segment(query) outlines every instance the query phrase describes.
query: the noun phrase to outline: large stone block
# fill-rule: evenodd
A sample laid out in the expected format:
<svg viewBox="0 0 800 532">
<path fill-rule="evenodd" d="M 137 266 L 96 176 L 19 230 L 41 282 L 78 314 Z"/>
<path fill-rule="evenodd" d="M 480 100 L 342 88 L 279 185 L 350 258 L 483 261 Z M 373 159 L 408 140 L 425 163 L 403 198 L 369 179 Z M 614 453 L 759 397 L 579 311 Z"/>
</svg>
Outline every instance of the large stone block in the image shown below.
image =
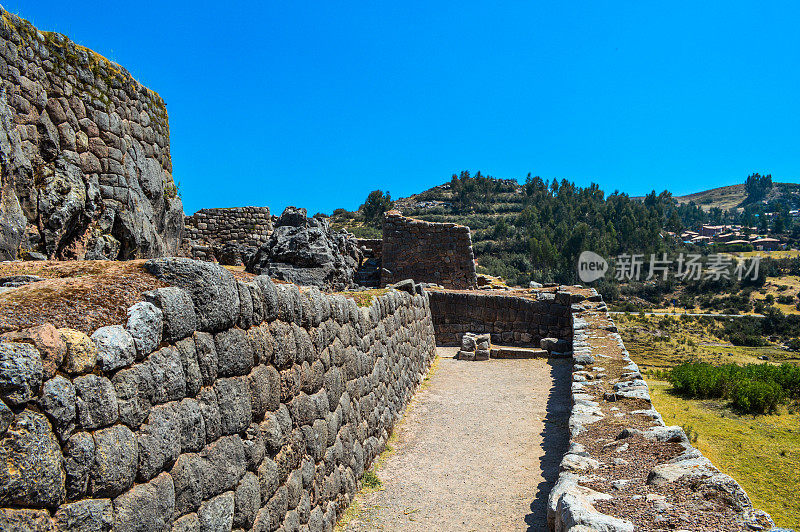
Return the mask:
<svg viewBox="0 0 800 532">
<path fill-rule="evenodd" d="M 42 383 L 43 369 L 41 357 L 39 351 L 31 345 L 20 343 L 0 342 L 0 397 L 12 405 L 21 405 L 35 398 Z"/>
<path fill-rule="evenodd" d="M 90 430 L 110 425 L 118 420 L 119 412 L 115 390 L 111 381 L 108 378 L 92 374 L 75 378 L 76 401 L 78 422 L 83 429 Z"/>
<path fill-rule="evenodd" d="M 93 333 L 91 337 L 97 348 L 97 365 L 100 370 L 104 372 L 109 372 L 132 365 L 136 357 L 136 348 L 134 338 L 126 329 L 119 325 L 112 325 L 99 328 Z"/>
<path fill-rule="evenodd" d="M 114 501 L 114 530 L 122 532 L 148 532 L 158 530 L 169 530 L 172 522 L 175 502 L 175 495 L 174 486 L 171 476 L 167 473 L 162 473 L 149 482 L 138 485 L 118 497 Z"/>
<path fill-rule="evenodd" d="M 249 341 L 246 332 L 236 327 L 228 330 L 215 334 L 215 342 L 218 365 L 218 374 L 224 377 L 245 375 L 252 369 L 254 362 L 254 354 L 252 346 Z"/>
<path fill-rule="evenodd" d="M 8 341 L 32 344 L 39 352 L 42 358 L 43 378 L 48 379 L 53 377 L 58 369 L 61 365 L 66 351 L 66 346 L 58 330 L 52 324 L 46 324 L 3 334 L 0 339 Z"/>
<path fill-rule="evenodd" d="M 0 442 L 0 504 L 33 507 L 57 507 L 65 500 L 65 473 L 62 463 L 61 449 L 49 422 L 43 414 L 29 410 L 23 410 L 13 421 Z"/>
<path fill-rule="evenodd" d="M 189 259 L 188 258 L 172 258 L 152 259 L 146 263 L 146 268 L 158 278 L 186 290 L 191 296 L 197 316 L 199 330 L 213 332 L 229 328 L 235 324 L 239 314 L 240 303 L 237 285 L 233 275 L 221 266 Z"/>
<path fill-rule="evenodd" d="M 137 358 L 143 359 L 157 348 L 161 341 L 163 329 L 163 313 L 154 304 L 144 301 L 142 301 L 130 307 L 127 311 L 127 321 L 126 328 L 133 338 L 137 351 Z"/>
<path fill-rule="evenodd" d="M 75 427 L 76 415 L 76 394 L 74 385 L 71 381 L 61 376 L 57 375 L 44 384 L 39 402 L 40 407 L 50 420 L 60 439 L 64 442 L 71 434 Z"/>
<path fill-rule="evenodd" d="M 138 465 L 138 449 L 136 437 L 128 427 L 119 424 L 107 428 L 98 430 L 94 434 L 95 447 L 94 460 L 90 473 L 90 485 L 89 492 L 96 496 L 105 497 L 114 497 L 131 488 L 134 482 Z"/>
<path fill-rule="evenodd" d="M 163 316 L 163 339 L 168 342 L 174 342 L 190 335 L 197 329 L 197 319 L 191 296 L 184 290 L 177 287 L 163 287 L 144 293 L 145 300 L 161 309 Z"/>
</svg>

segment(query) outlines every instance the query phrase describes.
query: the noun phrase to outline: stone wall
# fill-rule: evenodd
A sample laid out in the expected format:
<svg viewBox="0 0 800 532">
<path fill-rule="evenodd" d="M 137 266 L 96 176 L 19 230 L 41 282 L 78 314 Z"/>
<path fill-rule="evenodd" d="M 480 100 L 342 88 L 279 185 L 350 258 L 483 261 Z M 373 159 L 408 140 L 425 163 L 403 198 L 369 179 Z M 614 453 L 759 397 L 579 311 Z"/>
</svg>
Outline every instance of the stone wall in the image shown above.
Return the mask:
<svg viewBox="0 0 800 532">
<path fill-rule="evenodd" d="M 190 216 L 185 217 L 186 240 L 200 243 L 221 245 L 232 244 L 257 248 L 266 242 L 272 231 L 272 224 L 269 207 L 241 207 L 237 208 L 214 208 L 202 209 Z"/>
<path fill-rule="evenodd" d="M 539 347 L 541 338 L 571 339 L 570 296 L 569 292 L 540 291 L 518 297 L 496 292 L 490 293 L 437 290 L 428 289 L 430 306 L 438 345 L 460 345 L 463 334 L 467 332 L 491 334 L 491 341 L 495 344 Z"/>
<path fill-rule="evenodd" d="M 398 211 L 390 211 L 385 214 L 383 224 L 382 265 L 381 285 L 391 284 L 409 278 L 419 282 L 438 284 L 446 288 L 467 289 L 477 287 L 477 281 L 469 227 L 448 223 L 435 223 L 403 217 Z"/>
<path fill-rule="evenodd" d="M 380 259 L 382 255 L 383 239 L 368 239 L 358 238 L 357 241 L 359 247 L 363 247 L 368 252 L 368 256 L 373 258 Z"/>
<path fill-rule="evenodd" d="M 0 483 L 0 529 L 7 530 L 216 530 L 330 530 L 359 487 L 359 478 L 387 442 L 388 435 L 436 353 L 428 297 L 392 290 L 363 308 L 341 295 L 327 296 L 315 289 L 300 291 L 296 285 L 276 284 L 263 275 L 245 284 L 216 264 L 172 258 L 148 261 L 148 270 L 174 286 L 155 290 L 128 310 L 128 323 L 100 328 L 89 337 L 77 331 L 47 327 L 7 334 L 0 348 Z"/>
<path fill-rule="evenodd" d="M 575 290 L 572 298 L 573 358 L 571 417 L 568 424 L 570 436 L 569 447 L 560 464 L 560 473 L 548 499 L 548 523 L 551 530 L 558 532 L 573 530 L 604 530 L 626 532 L 643 529 L 720 531 L 725 530 L 767 530 L 775 526 L 769 515 L 754 508 L 748 495 L 733 478 L 721 472 L 695 448 L 681 426 L 666 426 L 661 416 L 652 404 L 647 383 L 643 379 L 638 367 L 631 359 L 602 300 L 595 290 Z"/>
<path fill-rule="evenodd" d="M 157 94 L 138 83 L 124 68 L 56 33 L 41 32 L 26 21 L 0 8 L 0 239 L 0 259 L 12 259 L 29 251 L 57 258 L 97 258 L 124 259 L 174 254 L 179 245 L 183 226 L 182 205 L 173 180 L 169 143 L 169 127 L 165 103 Z"/>
</svg>

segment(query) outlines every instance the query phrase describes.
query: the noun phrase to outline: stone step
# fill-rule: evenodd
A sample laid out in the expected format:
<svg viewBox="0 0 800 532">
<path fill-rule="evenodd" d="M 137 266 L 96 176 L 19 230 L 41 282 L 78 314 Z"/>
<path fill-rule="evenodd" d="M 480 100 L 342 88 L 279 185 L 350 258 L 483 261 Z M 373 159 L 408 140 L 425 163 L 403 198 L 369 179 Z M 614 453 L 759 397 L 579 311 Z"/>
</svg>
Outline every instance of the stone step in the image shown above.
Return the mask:
<svg viewBox="0 0 800 532">
<path fill-rule="evenodd" d="M 493 345 L 491 349 L 491 358 L 506 359 L 546 358 L 549 356 L 547 351 L 539 348 L 529 348 L 510 346 L 499 346 Z"/>
</svg>

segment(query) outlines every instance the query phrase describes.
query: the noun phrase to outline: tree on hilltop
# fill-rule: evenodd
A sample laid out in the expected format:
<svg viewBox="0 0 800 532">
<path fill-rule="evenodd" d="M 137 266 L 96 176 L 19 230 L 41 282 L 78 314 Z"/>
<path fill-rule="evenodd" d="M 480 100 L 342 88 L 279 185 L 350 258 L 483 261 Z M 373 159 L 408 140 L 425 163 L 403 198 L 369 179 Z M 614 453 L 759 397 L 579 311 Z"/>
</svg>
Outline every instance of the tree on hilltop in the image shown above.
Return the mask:
<svg viewBox="0 0 800 532">
<path fill-rule="evenodd" d="M 751 202 L 763 199 L 773 186 L 771 173 L 763 176 L 758 173 L 755 173 L 748 176 L 745 183 L 745 188 L 748 196 L 746 201 Z"/>
<path fill-rule="evenodd" d="M 384 213 L 392 209 L 394 203 L 391 199 L 389 191 L 384 192 L 380 190 L 376 190 L 369 193 L 365 201 L 360 207 L 366 223 L 370 225 L 376 226 L 380 225 Z"/>
</svg>

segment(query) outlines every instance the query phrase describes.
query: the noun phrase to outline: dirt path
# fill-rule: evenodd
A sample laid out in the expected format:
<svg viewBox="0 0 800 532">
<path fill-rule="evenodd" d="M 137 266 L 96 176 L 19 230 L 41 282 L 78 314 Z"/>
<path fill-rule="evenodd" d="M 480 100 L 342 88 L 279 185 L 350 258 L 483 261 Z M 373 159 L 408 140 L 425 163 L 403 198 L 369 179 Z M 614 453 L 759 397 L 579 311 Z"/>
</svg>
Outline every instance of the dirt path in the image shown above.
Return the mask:
<svg viewBox="0 0 800 532">
<path fill-rule="evenodd" d="M 426 386 L 417 393 L 397 431 L 398 438 L 377 474 L 383 485 L 383 490 L 358 494 L 356 516 L 343 529 L 353 531 L 380 530 L 404 530 L 423 531 L 546 530 L 546 500 L 568 440 L 566 425 L 569 409 L 569 382 L 570 362 L 541 360 L 491 360 L 482 363 L 452 360 L 453 350 L 441 348 L 438 367 Z"/>
</svg>

